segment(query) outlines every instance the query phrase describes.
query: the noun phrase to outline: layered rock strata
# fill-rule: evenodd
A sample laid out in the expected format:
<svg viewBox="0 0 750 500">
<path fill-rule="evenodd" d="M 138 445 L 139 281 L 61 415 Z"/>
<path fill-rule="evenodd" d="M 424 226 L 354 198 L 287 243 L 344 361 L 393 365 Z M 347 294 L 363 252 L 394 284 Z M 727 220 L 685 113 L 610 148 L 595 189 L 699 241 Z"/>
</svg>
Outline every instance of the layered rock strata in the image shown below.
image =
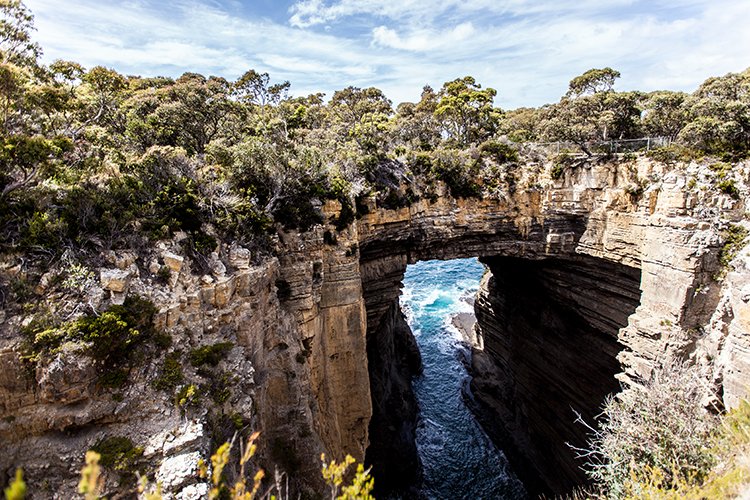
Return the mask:
<svg viewBox="0 0 750 500">
<path fill-rule="evenodd" d="M 588 429 L 577 420 L 579 416 L 586 422 L 593 423 L 606 396 L 619 389 L 615 376 L 621 369 L 617 357 L 622 347 L 617 341 L 617 335 L 639 303 L 640 272 L 636 269 L 595 258 L 572 257 L 535 261 L 498 257 L 483 260 L 492 272 L 486 274 L 475 302 L 475 310 L 484 349 L 473 354 L 471 388 L 483 426 L 511 459 L 519 476 L 531 493 L 564 492 L 586 482 L 585 475 L 576 459 L 577 451 L 564 445 L 585 449 Z"/>
<path fill-rule="evenodd" d="M 127 385 L 115 395 L 97 383 L 98 375 L 81 349 L 64 350 L 40 362 L 31 374 L 20 360 L 21 329 L 31 318 L 21 309 L 0 312 L 0 438 L 6 451 L 0 458 L 0 468 L 9 475 L 20 464 L 36 486 L 46 479 L 52 492 L 73 488 L 85 449 L 107 435 L 125 436 L 143 447 L 153 435 L 179 428 L 184 415 L 207 424 L 212 415 L 236 416 L 241 425 L 262 431 L 261 464 L 279 464 L 308 491 L 320 490 L 319 453 L 340 459 L 348 452 L 361 461 L 369 445 L 373 461 L 394 464 L 380 473 L 383 483 L 399 467 L 412 478 L 392 481 L 399 487 L 419 476 L 411 441 L 416 415 L 408 381 L 418 368 L 417 354 L 396 302 L 406 264 L 422 259 L 484 257 L 496 276 L 476 305 L 488 353 L 475 383 L 479 402 L 494 411 L 493 424 L 508 429 L 536 429 L 537 437 L 518 435 L 518 463 L 525 461 L 554 489 L 563 489 L 578 477 L 562 439 L 575 430 L 565 404 L 589 413 L 606 391 L 617 387 L 612 376 L 629 385 L 648 377 L 653 366 L 669 357 L 688 358 L 702 366 L 718 403 L 731 406 L 748 393 L 745 385 L 750 367 L 750 256 L 741 252 L 723 279 L 719 258 L 723 245 L 722 232 L 732 224 L 745 224 L 745 203 L 715 189 L 713 173 L 703 164 L 668 166 L 643 160 L 569 168 L 559 180 L 548 177 L 551 166 L 531 163 L 518 170 L 515 191 L 500 191 L 483 200 L 454 199 L 441 187 L 433 200 L 422 199 L 396 211 L 378 207 L 369 200 L 369 213 L 341 232 L 333 222 L 339 208 L 334 201 L 324 207 L 328 221 L 305 234 L 281 231 L 274 257 L 252 265 L 247 250 L 223 242 L 207 260 L 208 274 L 201 275 L 176 238 L 140 254 L 125 252 L 112 255 L 78 295 L 54 292 L 51 273 L 25 274 L 22 255 L 2 262 L 3 277 L 33 279 L 37 300 L 61 317 L 73 318 L 85 311 L 101 310 L 134 294 L 149 298 L 157 306 L 156 327 L 170 336 L 173 345 L 129 372 Z M 190 350 L 229 341 L 233 346 L 215 368 L 234 377 L 223 402 L 179 408 L 170 393 L 153 389 L 166 355 L 180 352 L 184 363 Z M 744 162 L 731 171 L 741 193 L 746 197 L 750 166 Z M 196 384 L 208 383 L 198 370 L 185 364 L 185 377 Z M 207 453 L 204 444 L 181 448 L 178 454 Z M 158 468 L 170 457 L 155 452 L 147 458 Z M 538 317 L 511 312 L 519 310 L 540 310 Z M 215 446 L 225 430 L 208 436 Z M 551 414 L 537 402 L 550 401 Z M 175 488 L 195 487 L 180 480 Z M 538 293 L 545 303 L 534 306 Z"/>
</svg>

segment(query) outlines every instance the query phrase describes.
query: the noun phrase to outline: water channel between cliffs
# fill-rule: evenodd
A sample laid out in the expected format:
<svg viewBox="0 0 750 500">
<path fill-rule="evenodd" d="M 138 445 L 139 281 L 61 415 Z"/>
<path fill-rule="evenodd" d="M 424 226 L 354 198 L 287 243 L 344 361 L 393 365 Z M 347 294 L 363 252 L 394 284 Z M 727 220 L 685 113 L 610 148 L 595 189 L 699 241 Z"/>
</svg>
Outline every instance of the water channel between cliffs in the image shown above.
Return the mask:
<svg viewBox="0 0 750 500">
<path fill-rule="evenodd" d="M 424 480 L 421 492 L 425 498 L 434 499 L 484 498 L 503 499 L 525 498 L 523 487 L 510 469 L 506 457 L 489 439 L 465 404 L 463 392 L 467 389 L 469 377 L 464 364 L 470 355 L 470 349 L 460 332 L 451 322 L 460 312 L 464 318 L 473 314 L 472 301 L 485 267 L 475 259 L 459 259 L 450 261 L 425 261 L 408 266 L 404 279 L 401 305 L 419 346 L 423 364 L 423 373 L 414 380 L 414 389 L 419 406 L 420 416 L 416 438 L 418 452 L 423 465 Z"/>
</svg>

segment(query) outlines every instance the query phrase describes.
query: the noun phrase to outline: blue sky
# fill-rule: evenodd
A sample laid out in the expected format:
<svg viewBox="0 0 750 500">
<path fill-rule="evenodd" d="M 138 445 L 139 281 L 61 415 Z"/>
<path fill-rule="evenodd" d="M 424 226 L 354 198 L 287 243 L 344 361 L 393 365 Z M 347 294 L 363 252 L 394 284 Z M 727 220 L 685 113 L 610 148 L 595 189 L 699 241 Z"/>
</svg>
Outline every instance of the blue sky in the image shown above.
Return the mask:
<svg viewBox="0 0 750 500">
<path fill-rule="evenodd" d="M 693 91 L 706 77 L 747 69 L 750 63 L 750 0 L 249 0 L 25 0 L 35 16 L 36 38 L 44 49 L 46 62 L 61 58 L 78 61 L 85 66 L 104 65 L 126 74 L 178 76 L 187 70 L 234 79 L 250 68 L 270 73 L 272 80 L 290 80 L 295 96 L 321 91 L 327 94 L 350 85 L 379 87 L 396 103 L 417 100 L 425 83 L 439 89 L 443 82 L 472 74 L 481 85 L 497 89 L 496 104 L 506 109 L 555 102 L 566 90 L 569 79 L 593 67 L 611 66 L 623 74 L 616 88 L 648 90 L 664 89 Z"/>
</svg>

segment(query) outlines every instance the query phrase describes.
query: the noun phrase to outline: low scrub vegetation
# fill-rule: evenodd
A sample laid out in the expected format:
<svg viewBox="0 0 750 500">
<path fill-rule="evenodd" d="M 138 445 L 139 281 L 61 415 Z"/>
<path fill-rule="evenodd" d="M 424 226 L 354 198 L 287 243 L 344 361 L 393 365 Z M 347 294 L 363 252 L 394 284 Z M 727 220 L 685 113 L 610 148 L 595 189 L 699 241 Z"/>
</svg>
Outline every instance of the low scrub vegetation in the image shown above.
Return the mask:
<svg viewBox="0 0 750 500">
<path fill-rule="evenodd" d="M 679 362 L 657 369 L 645 385 L 627 390 L 607 402 L 599 428 L 593 432 L 588 450 L 578 450 L 587 461 L 587 472 L 597 485 L 597 489 L 581 496 L 592 498 L 635 499 L 639 498 L 668 499 L 686 498 L 695 499 L 731 498 L 750 486 L 750 405 L 745 400 L 735 409 L 721 416 L 715 408 L 705 408 L 707 392 L 704 381 L 691 366 Z"/>
<path fill-rule="evenodd" d="M 234 439 L 221 445 L 211 457 L 210 464 L 200 461 L 197 480 L 204 480 L 209 486 L 208 499 L 244 500 L 263 499 L 290 500 L 294 497 L 289 489 L 289 483 L 283 472 L 276 471 L 273 477 L 268 477 L 262 469 L 253 469 L 251 461 L 257 450 L 258 432 L 250 436 L 239 451 L 238 470 L 233 481 L 228 481 L 226 471 L 233 466 L 230 462 Z M 147 500 L 161 500 L 168 497 L 162 491 L 161 485 L 150 482 L 148 477 L 153 477 L 153 473 L 142 475 L 135 471 L 135 465 L 143 453 L 143 449 L 135 447 L 129 439 L 121 437 L 103 439 L 86 453 L 85 465 L 81 471 L 78 493 L 86 500 L 100 500 L 106 487 L 102 468 L 116 471 L 122 474 L 128 474 L 134 479 L 138 478 L 137 486 L 131 493 Z M 328 462 L 323 454 L 321 460 L 321 473 L 328 491 L 320 492 L 320 498 L 329 497 L 333 500 L 375 500 L 371 493 L 374 486 L 374 480 L 362 464 L 358 464 L 349 454 L 341 463 L 334 460 Z M 6 500 L 25 500 L 29 489 L 24 481 L 22 469 L 17 469 L 15 477 L 4 491 Z M 355 470 L 351 472 L 350 467 L 356 464 Z"/>
</svg>

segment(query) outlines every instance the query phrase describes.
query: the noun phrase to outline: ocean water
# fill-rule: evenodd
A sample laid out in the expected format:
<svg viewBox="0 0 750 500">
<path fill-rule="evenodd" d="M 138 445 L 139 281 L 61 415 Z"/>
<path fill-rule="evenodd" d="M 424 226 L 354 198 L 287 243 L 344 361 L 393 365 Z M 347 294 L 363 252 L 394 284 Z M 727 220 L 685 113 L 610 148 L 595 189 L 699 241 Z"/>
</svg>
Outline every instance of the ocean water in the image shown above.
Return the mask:
<svg viewBox="0 0 750 500">
<path fill-rule="evenodd" d="M 417 445 L 424 469 L 424 483 L 422 493 L 430 499 L 516 499 L 525 497 L 523 487 L 510 470 L 504 454 L 493 445 L 464 403 L 461 390 L 469 381 L 469 376 L 461 359 L 467 359 L 471 352 L 450 320 L 459 312 L 474 312 L 470 302 L 477 290 L 485 267 L 475 259 L 461 259 L 450 261 L 426 261 L 408 266 L 405 277 L 401 305 L 419 345 L 423 361 L 424 373 L 413 382 L 420 409 L 420 421 L 417 431 Z"/>
</svg>

